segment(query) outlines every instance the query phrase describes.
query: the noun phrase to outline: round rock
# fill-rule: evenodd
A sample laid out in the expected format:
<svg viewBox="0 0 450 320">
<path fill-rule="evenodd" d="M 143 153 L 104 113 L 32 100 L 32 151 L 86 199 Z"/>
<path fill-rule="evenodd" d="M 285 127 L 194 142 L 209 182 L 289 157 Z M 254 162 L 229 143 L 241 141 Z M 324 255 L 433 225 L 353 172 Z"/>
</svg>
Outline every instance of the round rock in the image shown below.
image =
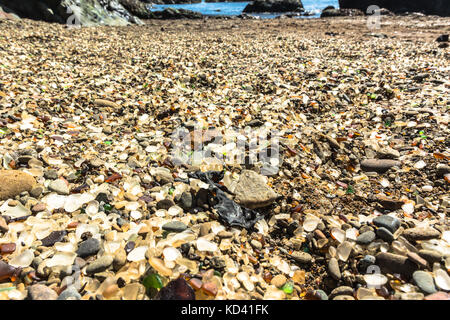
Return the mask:
<svg viewBox="0 0 450 320">
<path fill-rule="evenodd" d="M 90 238 L 80 243 L 77 252 L 76 252 L 78 256 L 83 258 L 86 257 L 96 254 L 100 249 L 100 241 L 94 238 Z"/>
<path fill-rule="evenodd" d="M 331 258 L 328 264 L 328 269 L 331 276 L 333 278 L 336 280 L 342 279 L 341 278 L 341 273 L 338 262 L 336 258 Z"/>
<path fill-rule="evenodd" d="M 441 235 L 439 231 L 431 227 L 417 227 L 415 228 L 411 228 L 406 230 L 401 234 L 409 241 L 419 241 L 440 238 L 440 234 Z"/>
<path fill-rule="evenodd" d="M 31 175 L 18 170 L 0 170 L 0 182 L 1 180 L 0 189 L 0 200 L 5 200 L 14 198 L 18 195 L 25 191 L 31 191 L 36 184 L 35 179 Z"/>
<path fill-rule="evenodd" d="M 81 298 L 81 296 L 76 289 L 72 286 L 70 286 L 62 292 L 59 296 L 57 300 L 80 300 Z"/>
<path fill-rule="evenodd" d="M 381 227 L 377 229 L 377 236 L 381 239 L 385 241 L 390 243 L 391 242 L 394 240 L 394 237 L 392 233 L 387 229 L 383 227 Z"/>
<path fill-rule="evenodd" d="M 188 228 L 185 224 L 179 221 L 172 221 L 167 223 L 162 226 L 162 229 L 169 232 L 175 232 L 177 233 L 182 232 Z"/>
<path fill-rule="evenodd" d="M 291 256 L 297 263 L 304 264 L 309 264 L 311 263 L 313 258 L 312 257 L 309 253 L 303 252 L 293 252 L 291 255 Z"/>
<path fill-rule="evenodd" d="M 392 167 L 396 166 L 400 167 L 401 166 L 401 162 L 395 160 L 389 159 L 366 159 L 368 160 L 363 160 L 360 164 L 360 166 L 363 171 L 370 172 L 384 173 Z"/>
<path fill-rule="evenodd" d="M 395 232 L 400 226 L 400 220 L 394 217 L 387 215 L 383 215 L 377 217 L 373 219 L 373 224 L 377 226 L 378 227 L 383 227 L 390 231 L 391 233 L 395 233 Z"/>
<path fill-rule="evenodd" d="M 376 237 L 375 233 L 372 231 L 366 231 L 358 236 L 355 243 L 363 245 L 367 245 L 374 241 Z"/>
<path fill-rule="evenodd" d="M 113 262 L 113 257 L 108 255 L 105 255 L 98 259 L 93 262 L 87 266 L 86 271 L 87 274 L 93 274 L 104 271 L 109 268 Z"/>
<path fill-rule="evenodd" d="M 37 284 L 30 286 L 28 289 L 28 296 L 30 300 L 57 300 L 58 296 L 56 292 L 50 288 L 44 285 L 38 284 Z"/>
<path fill-rule="evenodd" d="M 413 279 L 416 285 L 426 294 L 431 294 L 437 292 L 432 275 L 429 273 L 424 271 L 418 270 L 413 273 Z"/>
</svg>

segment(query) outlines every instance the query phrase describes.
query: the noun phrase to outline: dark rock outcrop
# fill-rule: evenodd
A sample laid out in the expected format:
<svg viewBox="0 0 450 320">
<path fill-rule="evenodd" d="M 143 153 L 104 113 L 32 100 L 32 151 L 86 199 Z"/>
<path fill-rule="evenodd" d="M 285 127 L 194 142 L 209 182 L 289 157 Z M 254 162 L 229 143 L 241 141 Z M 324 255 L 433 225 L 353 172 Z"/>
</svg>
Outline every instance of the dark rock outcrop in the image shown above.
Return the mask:
<svg viewBox="0 0 450 320">
<path fill-rule="evenodd" d="M 144 2 L 148 3 L 159 4 L 184 4 L 199 3 L 202 1 L 200 0 L 145 0 Z"/>
<path fill-rule="evenodd" d="M 273 13 L 284 12 L 297 12 L 304 11 L 303 5 L 300 0 L 270 0 L 264 1 L 260 0 L 256 0 L 249 4 L 244 8 L 243 12 L 250 13 L 275 12 Z"/>
<path fill-rule="evenodd" d="M 152 18 L 159 19 L 200 19 L 204 17 L 201 13 L 183 9 L 166 8 L 165 10 L 152 12 Z"/>
<path fill-rule="evenodd" d="M 450 6 L 448 0 L 379 0 L 339 0 L 339 5 L 341 9 L 345 9 L 352 8 L 361 10 L 366 13 L 368 7 L 372 5 L 376 5 L 381 8 L 385 8 L 397 14 L 409 12 L 421 12 L 425 14 L 444 16 L 450 16 Z"/>
<path fill-rule="evenodd" d="M 126 9 L 133 15 L 139 18 L 144 19 L 148 19 L 152 18 L 152 14 L 145 3 L 139 0 L 119 0 L 120 4 Z"/>
<path fill-rule="evenodd" d="M 51 22 L 55 22 L 70 25 L 84 26 L 101 25 L 126 25 L 131 23 L 142 24 L 140 20 L 121 5 L 118 0 L 24 0 L 18 1 L 0 0 L 0 6 L 5 12 L 14 14 L 22 18 L 26 18 Z"/>
<path fill-rule="evenodd" d="M 327 17 L 347 16 L 360 16 L 365 14 L 360 10 L 358 9 L 337 9 L 332 6 L 331 6 L 324 8 L 321 14 L 320 18 Z"/>
</svg>

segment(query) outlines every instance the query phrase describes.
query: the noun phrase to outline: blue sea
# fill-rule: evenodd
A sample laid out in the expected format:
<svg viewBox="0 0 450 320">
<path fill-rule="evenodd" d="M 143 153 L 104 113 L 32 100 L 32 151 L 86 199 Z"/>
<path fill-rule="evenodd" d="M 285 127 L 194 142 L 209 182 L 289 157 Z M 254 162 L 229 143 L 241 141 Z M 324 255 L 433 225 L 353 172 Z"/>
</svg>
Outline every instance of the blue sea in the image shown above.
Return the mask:
<svg viewBox="0 0 450 320">
<path fill-rule="evenodd" d="M 153 5 L 150 11 L 160 11 L 168 7 L 180 9 L 181 8 L 199 12 L 205 15 L 211 15 L 209 16 L 220 15 L 233 16 L 240 15 L 245 7 L 250 2 L 227 2 L 205 3 L 203 0 L 202 3 L 188 4 Z M 306 11 L 311 12 L 312 16 L 305 16 L 305 18 L 318 18 L 323 8 L 331 5 L 337 8 L 339 7 L 338 0 L 301 0 Z M 281 14 L 251 14 L 263 18 L 273 18 Z"/>
</svg>

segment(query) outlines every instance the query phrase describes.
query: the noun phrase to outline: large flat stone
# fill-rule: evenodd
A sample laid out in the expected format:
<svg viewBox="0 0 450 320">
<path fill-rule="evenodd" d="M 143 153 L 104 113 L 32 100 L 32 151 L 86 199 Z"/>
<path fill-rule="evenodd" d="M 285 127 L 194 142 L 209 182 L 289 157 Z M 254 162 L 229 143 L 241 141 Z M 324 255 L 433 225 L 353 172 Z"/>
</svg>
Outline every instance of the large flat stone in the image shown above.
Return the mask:
<svg viewBox="0 0 450 320">
<path fill-rule="evenodd" d="M 271 204 L 279 195 L 271 189 L 267 184 L 263 176 L 253 171 L 249 170 L 243 170 L 241 175 L 234 191 L 236 196 L 235 201 L 240 204 L 251 209 L 256 208 L 264 207 Z"/>
<path fill-rule="evenodd" d="M 25 191 L 30 191 L 36 184 L 34 177 L 24 172 L 17 170 L 0 170 L 0 200 L 5 200 L 14 198 L 21 193 Z"/>
<path fill-rule="evenodd" d="M 408 259 L 408 257 L 390 253 L 384 252 L 376 254 L 376 265 L 378 265 L 383 273 L 401 274 L 407 277 L 411 277 L 414 271 L 418 269 L 417 265 L 415 263 Z"/>
</svg>

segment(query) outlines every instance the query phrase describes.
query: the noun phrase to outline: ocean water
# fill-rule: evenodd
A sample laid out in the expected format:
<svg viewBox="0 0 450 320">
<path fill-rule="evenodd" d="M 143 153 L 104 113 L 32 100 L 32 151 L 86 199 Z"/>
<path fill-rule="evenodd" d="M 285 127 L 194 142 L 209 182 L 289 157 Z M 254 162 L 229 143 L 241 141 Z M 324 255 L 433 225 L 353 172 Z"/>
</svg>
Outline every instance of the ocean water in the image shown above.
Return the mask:
<svg viewBox="0 0 450 320">
<path fill-rule="evenodd" d="M 250 2 L 226 2 L 206 3 L 206 2 L 191 4 L 182 4 L 160 5 L 155 5 L 149 10 L 154 11 L 160 11 L 169 7 L 186 9 L 202 13 L 202 14 L 211 16 L 218 15 L 235 16 L 241 14 L 244 8 Z M 339 7 L 338 0 L 301 0 L 306 11 L 314 13 L 313 15 L 303 17 L 306 18 L 318 18 L 323 8 L 331 5 L 337 8 Z M 251 14 L 263 18 L 273 18 L 281 14 Z"/>
</svg>

